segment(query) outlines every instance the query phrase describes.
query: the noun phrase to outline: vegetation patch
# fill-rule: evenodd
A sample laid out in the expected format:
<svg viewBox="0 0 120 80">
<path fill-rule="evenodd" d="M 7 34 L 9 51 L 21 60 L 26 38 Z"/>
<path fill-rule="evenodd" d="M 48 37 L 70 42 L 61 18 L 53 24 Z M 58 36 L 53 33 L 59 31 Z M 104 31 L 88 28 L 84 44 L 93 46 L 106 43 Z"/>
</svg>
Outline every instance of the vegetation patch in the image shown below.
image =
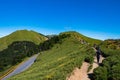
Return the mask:
<svg viewBox="0 0 120 80">
<path fill-rule="evenodd" d="M 0 70 L 1 74 L 6 70 L 15 65 L 18 63 L 22 62 L 22 61 L 24 58 L 32 56 L 33 54 L 37 54 L 39 51 L 38 46 L 32 42 L 24 41 L 18 42 L 20 41 L 16 42 L 15 42 L 8 46 L 8 48 L 3 50 L 4 51 L 0 51 Z"/>
<path fill-rule="evenodd" d="M 105 56 L 106 58 L 103 62 L 101 66 L 94 70 L 94 79 L 97 80 L 120 80 L 120 49 L 116 48 L 114 48 L 110 45 L 118 46 L 119 44 L 117 43 L 120 43 L 120 40 L 106 40 L 106 41 L 102 43 L 101 48 L 104 53 L 103 54 L 104 58 Z"/>
</svg>

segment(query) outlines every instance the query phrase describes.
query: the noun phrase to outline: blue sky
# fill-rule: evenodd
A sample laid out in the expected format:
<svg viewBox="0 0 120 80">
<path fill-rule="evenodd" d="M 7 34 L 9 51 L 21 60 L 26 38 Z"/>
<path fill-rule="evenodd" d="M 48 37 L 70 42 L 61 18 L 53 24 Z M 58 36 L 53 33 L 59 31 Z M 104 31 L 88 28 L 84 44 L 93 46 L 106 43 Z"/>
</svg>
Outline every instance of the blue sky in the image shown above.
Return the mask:
<svg viewBox="0 0 120 80">
<path fill-rule="evenodd" d="M 120 0 L 0 0 L 0 37 L 2 37 L 9 34 L 14 31 L 23 29 L 34 30 L 38 32 L 46 35 L 47 34 L 57 34 L 64 31 L 69 31 L 71 30 L 76 31 L 85 35 L 91 37 L 104 40 L 104 39 L 113 38 L 120 38 Z"/>
</svg>

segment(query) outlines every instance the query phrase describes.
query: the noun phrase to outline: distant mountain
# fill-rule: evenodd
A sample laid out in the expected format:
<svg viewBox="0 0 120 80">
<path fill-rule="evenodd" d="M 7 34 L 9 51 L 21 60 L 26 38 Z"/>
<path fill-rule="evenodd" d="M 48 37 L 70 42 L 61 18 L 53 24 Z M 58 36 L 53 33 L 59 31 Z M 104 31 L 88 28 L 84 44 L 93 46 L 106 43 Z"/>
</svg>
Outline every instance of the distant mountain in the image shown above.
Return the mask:
<svg viewBox="0 0 120 80">
<path fill-rule="evenodd" d="M 33 43 L 38 44 L 48 39 L 44 36 L 34 31 L 23 30 L 19 30 L 17 31 L 16 31 L 12 33 L 11 34 L 6 36 L 2 38 L 0 38 L 0 51 L 8 47 L 8 45 L 9 45 L 16 41 L 26 41 L 35 42 Z"/>
<path fill-rule="evenodd" d="M 58 36 L 56 35 L 46 35 L 47 38 L 50 39 L 55 36 Z"/>
</svg>

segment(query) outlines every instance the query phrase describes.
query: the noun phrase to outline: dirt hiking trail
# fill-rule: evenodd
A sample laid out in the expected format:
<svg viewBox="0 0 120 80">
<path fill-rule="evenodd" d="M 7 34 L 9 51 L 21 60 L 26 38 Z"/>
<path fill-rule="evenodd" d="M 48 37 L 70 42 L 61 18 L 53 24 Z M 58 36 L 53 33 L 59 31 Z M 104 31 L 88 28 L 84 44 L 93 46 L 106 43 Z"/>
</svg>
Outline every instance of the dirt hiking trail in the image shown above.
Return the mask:
<svg viewBox="0 0 120 80">
<path fill-rule="evenodd" d="M 94 61 L 92 65 L 92 69 L 88 72 L 87 72 L 90 65 L 89 63 L 85 62 L 84 61 L 80 69 L 79 68 L 75 68 L 69 77 L 66 78 L 66 80 L 90 80 L 89 75 L 87 74 L 92 74 L 94 69 L 98 67 L 99 65 L 98 66 L 96 57 L 94 57 Z M 104 57 L 100 56 L 100 62 L 101 64 L 103 59 L 104 61 Z"/>
</svg>

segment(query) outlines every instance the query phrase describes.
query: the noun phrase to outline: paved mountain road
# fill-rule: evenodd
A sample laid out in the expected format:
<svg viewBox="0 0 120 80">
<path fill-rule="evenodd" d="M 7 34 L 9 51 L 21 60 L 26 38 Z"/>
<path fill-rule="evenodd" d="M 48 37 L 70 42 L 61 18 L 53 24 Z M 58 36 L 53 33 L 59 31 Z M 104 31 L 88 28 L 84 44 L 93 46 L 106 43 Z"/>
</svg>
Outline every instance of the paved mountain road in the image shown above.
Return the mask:
<svg viewBox="0 0 120 80">
<path fill-rule="evenodd" d="M 5 80 L 10 77 L 17 74 L 22 72 L 30 67 L 34 62 L 39 54 L 37 54 L 31 57 L 26 61 L 21 64 L 19 65 L 21 66 L 19 66 L 12 72 L 3 78 L 2 80 Z"/>
</svg>

